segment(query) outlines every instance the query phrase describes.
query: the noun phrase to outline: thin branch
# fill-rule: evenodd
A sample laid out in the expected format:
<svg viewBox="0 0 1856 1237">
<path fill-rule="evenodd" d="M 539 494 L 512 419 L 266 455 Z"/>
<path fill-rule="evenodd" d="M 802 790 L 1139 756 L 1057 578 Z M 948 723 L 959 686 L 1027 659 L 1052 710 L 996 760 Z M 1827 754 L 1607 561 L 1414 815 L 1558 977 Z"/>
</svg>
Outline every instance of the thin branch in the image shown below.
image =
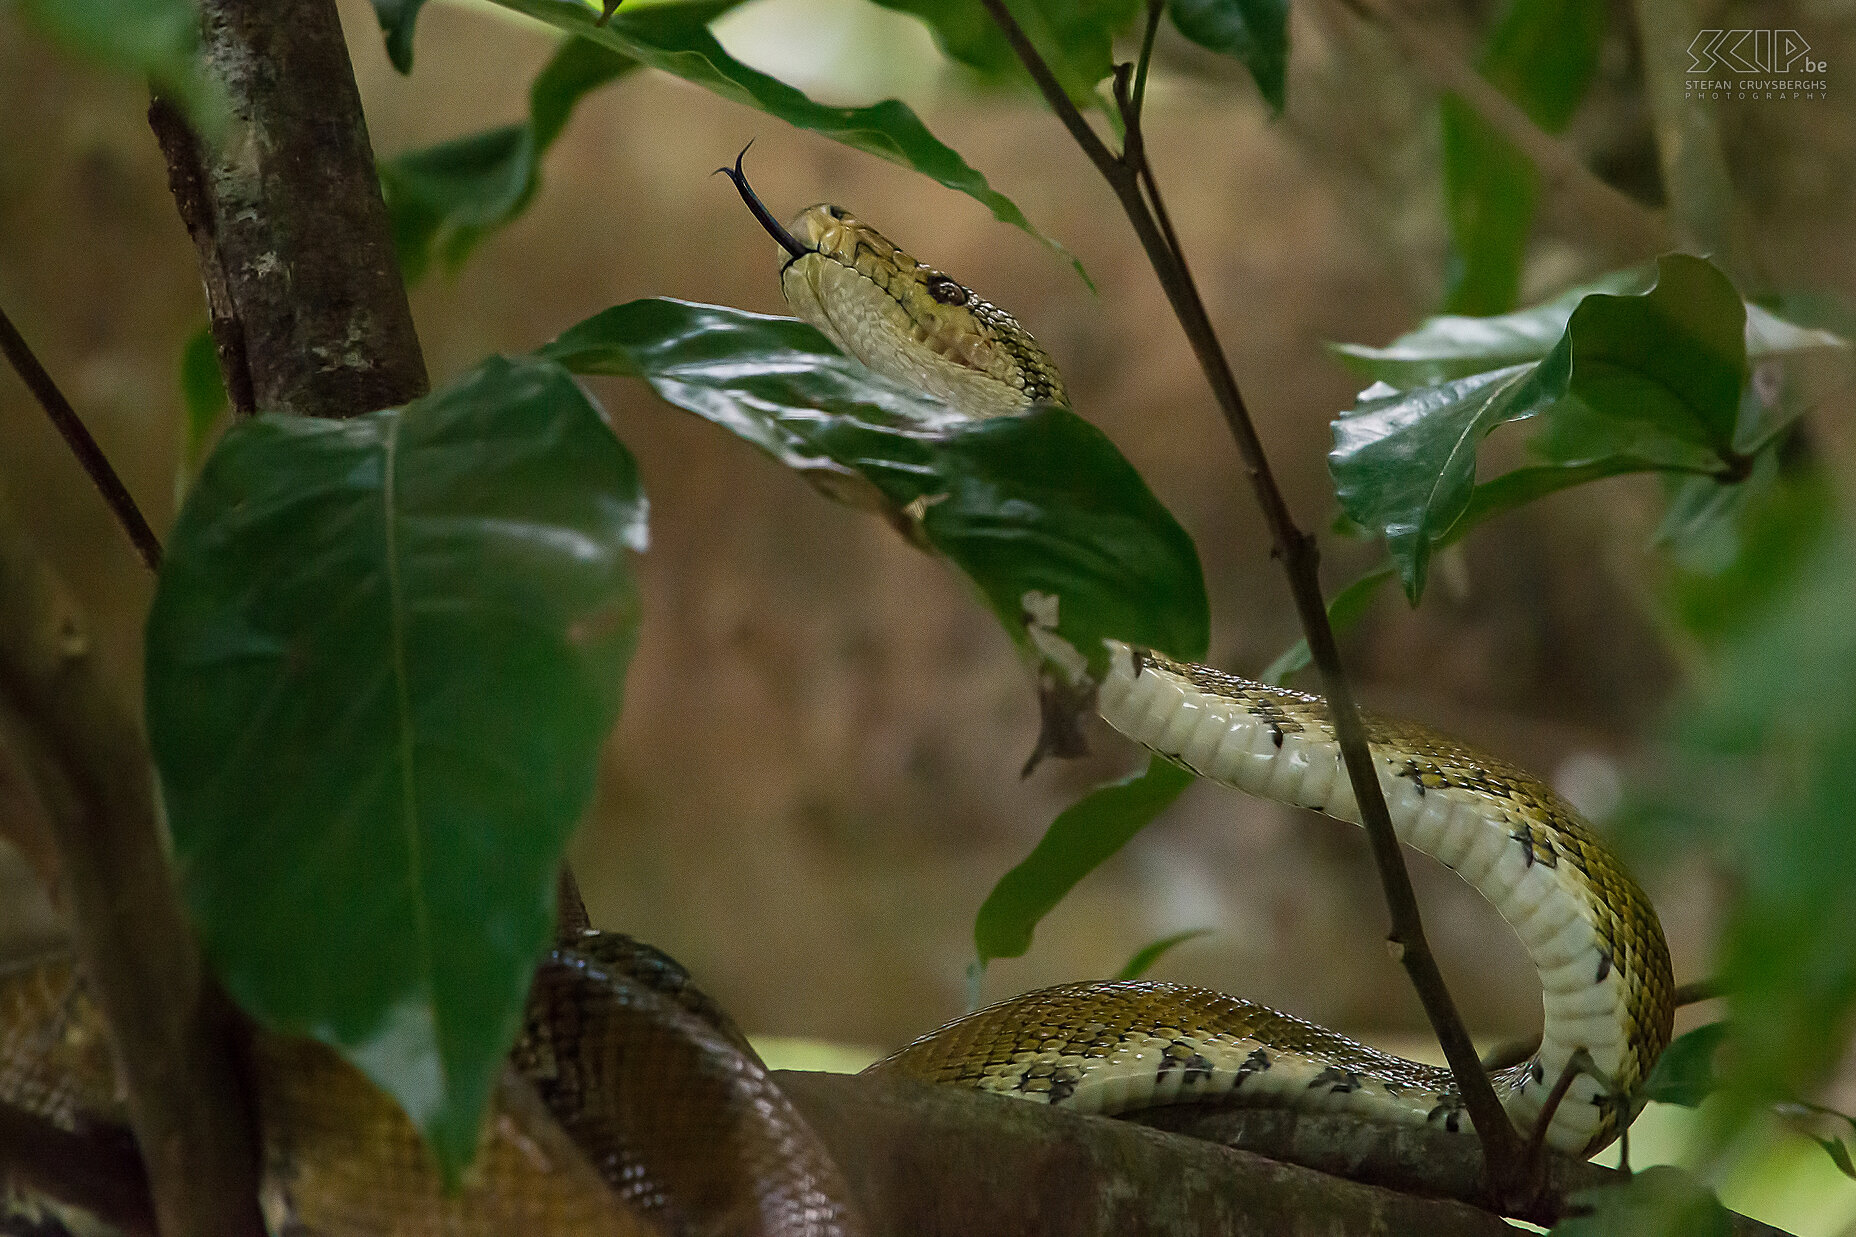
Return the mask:
<svg viewBox="0 0 1856 1237">
<path fill-rule="evenodd" d="M 1147 18 L 1139 54 L 1135 66 L 1132 90 L 1132 116 L 1131 125 L 1137 125 L 1143 108 L 1149 69 L 1160 20 L 1165 6 L 1163 0 L 1148 0 Z"/>
<path fill-rule="evenodd" d="M 246 1237 L 264 1232 L 257 1208 L 256 1136 L 237 1071 L 240 1025 L 210 980 L 176 891 L 161 840 L 149 756 L 136 718 L 117 697 L 118 680 L 99 665 L 81 613 L 4 509 L 0 509 L 0 689 L 11 710 L 60 765 L 61 787 L 40 795 L 56 850 L 75 953 L 104 1017 L 128 1088 L 130 1116 L 144 1155 L 162 1231 L 172 1237 Z"/>
<path fill-rule="evenodd" d="M 98 443 L 3 310 L 0 310 L 0 350 L 48 415 L 151 571 L 159 571 L 162 550 L 159 540 Z"/>
<path fill-rule="evenodd" d="M 1676 986 L 1673 996 L 1673 1003 L 1677 1008 L 1722 997 L 1727 994 L 1726 984 L 1720 977 L 1710 977 Z"/>
<path fill-rule="evenodd" d="M 1484 1148 L 1492 1187 L 1501 1196 L 1522 1190 L 1525 1170 L 1521 1139 L 1497 1099 L 1430 950 L 1415 897 L 1375 770 L 1364 727 L 1339 655 L 1318 581 L 1318 552 L 1314 538 L 1298 529 L 1282 496 L 1215 329 L 1185 267 L 1142 195 L 1143 150 L 1139 166 L 1108 151 L 1074 106 L 1002 0 L 982 0 L 1053 109 L 1103 175 L 1121 203 L 1184 330 L 1234 438 L 1283 565 L 1314 663 L 1320 672 L 1341 751 L 1386 894 L 1391 919 L 1390 946 L 1416 988 Z"/>
<path fill-rule="evenodd" d="M 84 1211 L 131 1237 L 155 1237 L 156 1227 L 144 1166 L 129 1130 L 113 1126 L 70 1132 L 35 1114 L 0 1101 L 0 1186 L 12 1184 Z"/>
<path fill-rule="evenodd" d="M 1389 35 L 1407 58 L 1419 66 L 1437 89 L 1456 95 L 1486 124 L 1530 160 L 1541 179 L 1544 202 L 1551 208 L 1563 209 L 1582 224 L 1582 234 L 1605 241 L 1619 252 L 1633 257 L 1656 253 L 1670 244 L 1661 214 L 1639 202 L 1594 174 L 1565 143 L 1540 128 L 1528 114 L 1449 48 L 1436 32 L 1392 0 L 1337 0 L 1342 6 Z"/>
</svg>

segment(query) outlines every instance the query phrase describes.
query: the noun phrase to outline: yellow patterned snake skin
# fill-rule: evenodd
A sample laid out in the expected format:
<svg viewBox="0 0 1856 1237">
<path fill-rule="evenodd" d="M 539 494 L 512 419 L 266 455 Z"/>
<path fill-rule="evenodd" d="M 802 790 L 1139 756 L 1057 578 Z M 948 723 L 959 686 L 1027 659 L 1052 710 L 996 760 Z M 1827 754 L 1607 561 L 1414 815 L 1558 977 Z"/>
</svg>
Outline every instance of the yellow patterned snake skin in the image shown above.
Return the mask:
<svg viewBox="0 0 1856 1237">
<path fill-rule="evenodd" d="M 1583 1048 L 1603 1080 L 1583 1073 L 1574 1081 L 1546 1131 L 1548 1144 L 1569 1154 L 1591 1154 L 1614 1139 L 1638 1087 L 1670 1039 L 1674 991 L 1664 935 L 1649 899 L 1571 808 L 1529 773 L 1417 725 L 1369 717 L 1369 738 L 1395 828 L 1402 842 L 1439 860 L 1474 886 L 1514 929 L 1539 974 L 1545 1007 L 1542 1043 L 1534 1058 L 1495 1075 L 1497 1094 L 1520 1127 L 1530 1129 L 1566 1064 Z M 1390 1122 L 1470 1128 L 1448 1071 L 1375 1051 L 1326 1029 L 1214 991 L 1163 982 L 1079 983 L 1023 995 L 954 1021 L 870 1068 L 1102 1113 L 1206 1099 L 1357 1113 Z M 973 417 L 1008 416 L 1039 402 L 1066 403 L 1062 382 L 1050 359 L 1015 320 L 948 276 L 915 260 L 838 206 L 814 205 L 782 229 L 752 195 L 736 168 L 736 186 L 782 249 L 781 286 L 792 309 L 872 370 L 922 389 Z M 1357 824 L 1360 816 L 1323 700 L 1112 643 L 1110 669 L 1097 694 L 1099 712 L 1117 731 L 1206 778 Z"/>
</svg>

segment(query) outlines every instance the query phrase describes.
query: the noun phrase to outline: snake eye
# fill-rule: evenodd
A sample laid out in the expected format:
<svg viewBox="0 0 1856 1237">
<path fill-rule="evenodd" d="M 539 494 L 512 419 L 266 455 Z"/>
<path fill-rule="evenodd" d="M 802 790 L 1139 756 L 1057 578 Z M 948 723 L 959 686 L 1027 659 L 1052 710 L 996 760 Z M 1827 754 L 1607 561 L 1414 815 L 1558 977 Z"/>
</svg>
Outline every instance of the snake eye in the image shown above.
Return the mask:
<svg viewBox="0 0 1856 1237">
<path fill-rule="evenodd" d="M 945 275 L 935 275 L 928 280 L 926 287 L 930 296 L 938 302 L 947 305 L 956 305 L 965 304 L 969 296 L 967 290 Z"/>
</svg>

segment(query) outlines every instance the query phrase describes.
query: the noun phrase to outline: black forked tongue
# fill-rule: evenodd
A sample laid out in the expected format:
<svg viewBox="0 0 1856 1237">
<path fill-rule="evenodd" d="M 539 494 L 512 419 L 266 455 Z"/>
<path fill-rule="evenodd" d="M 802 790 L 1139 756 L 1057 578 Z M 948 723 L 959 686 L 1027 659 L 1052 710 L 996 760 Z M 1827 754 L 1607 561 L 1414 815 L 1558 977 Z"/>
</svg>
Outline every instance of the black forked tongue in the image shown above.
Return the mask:
<svg viewBox="0 0 1856 1237">
<path fill-rule="evenodd" d="M 733 168 L 720 167 L 716 171 L 729 177 L 752 214 L 773 239 L 796 260 L 814 251 L 795 238 L 783 225 L 778 222 L 758 197 L 748 182 L 741 163 L 752 142 L 738 156 Z"/>
</svg>

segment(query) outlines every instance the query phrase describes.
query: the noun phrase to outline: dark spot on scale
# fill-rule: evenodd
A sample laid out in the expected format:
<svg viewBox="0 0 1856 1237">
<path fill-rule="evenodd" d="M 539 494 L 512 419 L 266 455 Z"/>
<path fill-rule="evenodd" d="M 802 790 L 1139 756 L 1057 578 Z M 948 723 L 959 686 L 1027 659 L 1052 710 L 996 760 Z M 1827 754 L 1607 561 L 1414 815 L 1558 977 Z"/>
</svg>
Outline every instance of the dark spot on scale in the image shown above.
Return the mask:
<svg viewBox="0 0 1856 1237">
<path fill-rule="evenodd" d="M 1244 1062 L 1235 1072 L 1231 1089 L 1236 1090 L 1250 1077 L 1271 1068 L 1272 1063 L 1266 1051 L 1261 1048 L 1256 1048 L 1248 1055 Z"/>
<path fill-rule="evenodd" d="M 1272 721 L 1270 723 L 1272 734 L 1272 739 L 1275 747 L 1279 749 L 1283 747 L 1285 735 L 1283 730 L 1280 725 Z"/>
<path fill-rule="evenodd" d="M 1613 961 L 1611 954 L 1601 948 L 1599 952 L 1599 963 L 1597 968 L 1594 982 L 1603 982 L 1610 972 Z"/>
<path fill-rule="evenodd" d="M 1460 1121 L 1461 1115 L 1460 1111 L 1452 1110 L 1447 1116 L 1445 1120 L 1445 1127 L 1448 1132 L 1454 1134 L 1460 1132 Z"/>
<path fill-rule="evenodd" d="M 1544 1083 L 1544 1065 L 1540 1060 L 1536 1059 L 1532 1064 L 1531 1069 L 1531 1074 L 1535 1083 L 1540 1084 Z"/>
<path fill-rule="evenodd" d="M 929 277 L 925 285 L 930 296 L 939 303 L 947 305 L 961 305 L 967 303 L 970 295 L 966 289 L 945 275 L 936 274 Z"/>
<path fill-rule="evenodd" d="M 1148 661 L 1148 654 L 1146 650 L 1138 647 L 1132 647 L 1130 651 L 1134 677 L 1138 678 L 1144 670 Z"/>
<path fill-rule="evenodd" d="M 1065 1103 L 1074 1093 L 1080 1080 L 1080 1072 L 1074 1067 L 1059 1067 L 1050 1081 L 1049 1101 L 1052 1106 Z"/>
<path fill-rule="evenodd" d="M 1330 1066 L 1322 1070 L 1307 1086 L 1311 1090 L 1327 1086 L 1331 1094 L 1342 1094 L 1351 1093 L 1359 1089 L 1363 1078 L 1361 1074 L 1334 1066 Z"/>
</svg>

